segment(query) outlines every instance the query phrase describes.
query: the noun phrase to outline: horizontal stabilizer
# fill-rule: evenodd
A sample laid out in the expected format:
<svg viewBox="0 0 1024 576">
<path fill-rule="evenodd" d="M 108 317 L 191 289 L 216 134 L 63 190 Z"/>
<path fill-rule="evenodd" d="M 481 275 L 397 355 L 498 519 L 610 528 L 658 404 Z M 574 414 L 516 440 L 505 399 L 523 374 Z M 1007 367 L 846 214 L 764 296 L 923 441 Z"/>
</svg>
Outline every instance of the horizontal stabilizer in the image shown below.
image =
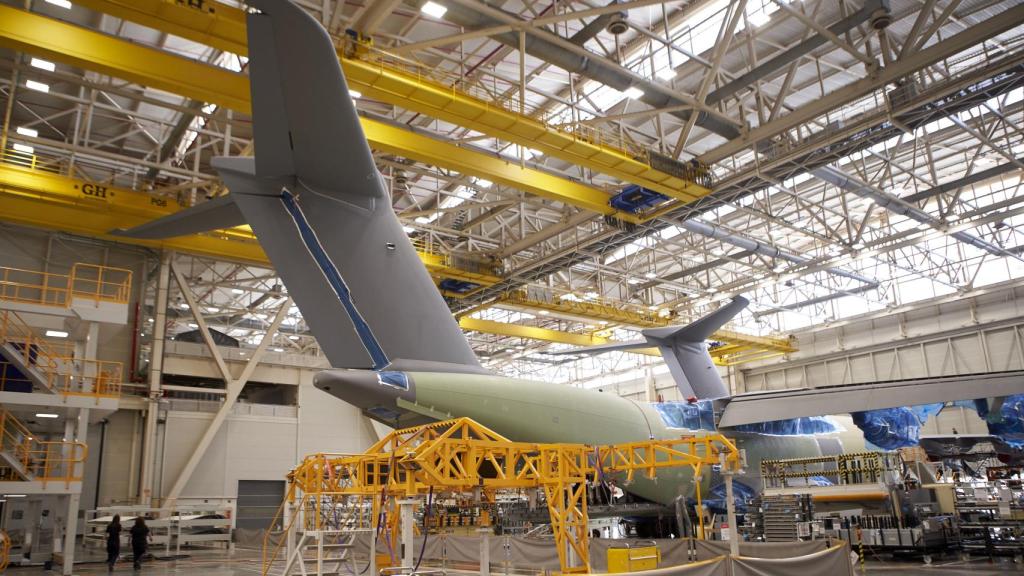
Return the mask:
<svg viewBox="0 0 1024 576">
<path fill-rule="evenodd" d="M 231 196 L 221 196 L 175 213 L 129 229 L 118 229 L 111 231 L 111 235 L 141 239 L 161 239 L 195 234 L 220 229 L 232 228 L 247 223 Z"/>
<path fill-rule="evenodd" d="M 736 296 L 727 304 L 715 311 L 685 326 L 672 326 L 661 328 L 646 329 L 642 332 L 646 337 L 656 339 L 671 339 L 694 342 L 702 342 L 710 338 L 712 334 L 733 318 L 749 304 L 748 300 L 740 296 Z"/>
<path fill-rule="evenodd" d="M 553 355 L 593 355 L 615 351 L 634 351 L 652 347 L 651 343 L 646 340 L 635 340 L 624 342 L 617 342 L 556 351 L 546 352 L 546 354 Z"/>
</svg>

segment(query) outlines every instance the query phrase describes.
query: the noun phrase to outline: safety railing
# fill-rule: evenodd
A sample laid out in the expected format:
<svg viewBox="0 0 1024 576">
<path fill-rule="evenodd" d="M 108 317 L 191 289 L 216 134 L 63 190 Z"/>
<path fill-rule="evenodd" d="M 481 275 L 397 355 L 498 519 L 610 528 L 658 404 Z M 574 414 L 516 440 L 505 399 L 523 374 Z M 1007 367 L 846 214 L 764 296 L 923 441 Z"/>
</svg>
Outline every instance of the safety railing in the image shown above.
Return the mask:
<svg viewBox="0 0 1024 576">
<path fill-rule="evenodd" d="M 62 482 L 66 485 L 72 482 L 81 481 L 88 449 L 84 443 L 75 441 L 44 441 L 36 439 L 31 431 L 26 427 L 6 409 L 0 408 L 0 451 L 6 452 L 22 468 L 18 472 L 26 481 L 31 480 L 47 483 L 52 482 Z"/>
<path fill-rule="evenodd" d="M 67 276 L 58 274 L 7 267 L 1 267 L 0 272 L 0 299 L 7 301 L 59 307 L 67 306 Z"/>
<path fill-rule="evenodd" d="M 131 270 L 91 264 L 78 263 L 73 265 L 69 274 L 61 274 L 8 267 L 0 267 L 0 299 L 14 302 L 66 308 L 77 302 L 85 301 L 94 303 L 107 302 L 119 304 L 127 304 L 130 296 L 132 275 Z"/>
<path fill-rule="evenodd" d="M 64 158 L 56 155 L 46 154 L 40 154 L 38 150 L 34 149 L 31 153 L 13 149 L 13 144 L 9 144 L 9 149 L 0 152 L 0 161 L 6 164 L 33 170 L 38 170 L 58 174 L 63 171 Z"/>
<path fill-rule="evenodd" d="M 127 304 L 130 296 L 132 275 L 130 270 L 106 266 L 82 263 L 75 263 L 72 268 L 68 281 L 68 288 L 72 299 L 83 299 L 97 302 L 108 302 L 120 304 Z"/>
<path fill-rule="evenodd" d="M 31 392 L 31 383 L 36 383 L 57 394 L 101 397 L 116 397 L 120 395 L 123 376 L 123 365 L 119 362 L 100 360 L 89 360 L 71 357 L 65 348 L 38 336 L 14 311 L 0 311 L 0 345 L 5 346 L 4 355 L 16 355 L 23 367 L 33 372 L 28 374 L 9 362 L 0 362 L 0 383 L 5 391 Z"/>
</svg>

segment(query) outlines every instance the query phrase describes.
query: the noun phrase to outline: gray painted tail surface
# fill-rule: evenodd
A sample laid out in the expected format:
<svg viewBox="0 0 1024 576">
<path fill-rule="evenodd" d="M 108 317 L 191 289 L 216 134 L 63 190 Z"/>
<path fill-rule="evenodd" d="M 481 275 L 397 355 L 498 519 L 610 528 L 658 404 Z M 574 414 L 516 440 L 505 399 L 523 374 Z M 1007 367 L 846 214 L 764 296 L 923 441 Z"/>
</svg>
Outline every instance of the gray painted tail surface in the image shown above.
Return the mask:
<svg viewBox="0 0 1024 576">
<path fill-rule="evenodd" d="M 726 305 L 686 326 L 649 329 L 642 332 L 647 340 L 658 347 L 683 397 L 695 397 L 701 399 L 715 399 L 728 397 L 730 393 L 722 379 L 708 351 L 706 340 L 714 333 L 746 307 L 750 303 L 747 299 L 738 296 Z"/>
<path fill-rule="evenodd" d="M 249 5 L 260 10 L 248 16 L 250 68 L 256 158 L 216 158 L 213 164 L 223 178 L 235 206 L 252 228 L 333 367 L 374 369 L 428 362 L 479 371 L 477 360 L 394 213 L 384 181 L 376 169 L 330 37 L 316 21 L 292 3 L 279 0 L 250 0 Z M 178 224 L 148 225 L 139 233 L 179 235 L 187 218 L 178 217 Z M 203 222 L 210 228 L 221 227 L 208 218 Z"/>
<path fill-rule="evenodd" d="M 674 326 L 642 330 L 643 340 L 613 343 L 557 352 L 552 354 L 595 354 L 613 351 L 624 351 L 655 347 L 659 349 L 680 391 L 685 398 L 714 399 L 728 397 L 729 393 L 708 351 L 706 340 L 748 305 L 750 301 L 738 296 L 717 310 L 685 326 Z"/>
</svg>

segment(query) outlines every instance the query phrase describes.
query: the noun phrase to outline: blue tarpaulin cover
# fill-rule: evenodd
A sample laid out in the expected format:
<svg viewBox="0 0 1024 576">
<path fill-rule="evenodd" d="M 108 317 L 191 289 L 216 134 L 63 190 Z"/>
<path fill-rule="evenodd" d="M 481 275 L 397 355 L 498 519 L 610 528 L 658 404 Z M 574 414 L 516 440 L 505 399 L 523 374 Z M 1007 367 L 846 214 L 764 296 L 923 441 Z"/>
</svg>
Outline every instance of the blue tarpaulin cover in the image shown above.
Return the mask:
<svg viewBox="0 0 1024 576">
<path fill-rule="evenodd" d="M 714 430 L 714 417 L 712 401 L 702 400 L 695 402 L 664 402 L 654 404 L 664 423 L 670 427 L 694 430 Z M 737 426 L 735 430 L 741 432 L 769 435 L 782 436 L 824 434 L 840 431 L 840 427 L 830 418 L 815 416 Z"/>
<path fill-rule="evenodd" d="M 666 426 L 685 429 L 714 431 L 715 427 L 712 401 L 706 400 L 694 402 L 667 402 L 655 403 L 654 407 L 659 413 Z"/>
<path fill-rule="evenodd" d="M 1013 395 L 1005 398 L 998 416 L 988 413 L 988 401 L 980 401 L 976 403 L 980 416 L 986 419 L 989 433 L 1000 438 L 1008 444 L 1017 448 L 1024 447 L 1024 395 Z M 984 404 L 984 410 L 980 409 Z"/>
<path fill-rule="evenodd" d="M 724 482 L 713 485 L 706 497 L 702 497 L 702 504 L 706 506 L 709 510 L 715 513 L 725 513 L 727 500 L 726 495 L 726 488 Z M 736 511 L 741 514 L 746 513 L 747 507 L 747 503 L 753 500 L 757 495 L 757 491 L 743 483 L 733 480 L 733 497 Z M 691 499 L 691 503 L 695 503 L 696 499 Z"/>
<path fill-rule="evenodd" d="M 814 417 L 805 417 L 737 426 L 736 431 L 769 435 L 784 436 L 826 434 L 840 431 L 840 427 L 829 417 L 816 416 Z"/>
<path fill-rule="evenodd" d="M 919 443 L 921 426 L 930 416 L 939 412 L 943 406 L 942 402 L 912 407 L 900 407 L 852 413 L 853 421 L 862 431 L 868 444 L 884 450 L 894 450 L 900 448 L 915 446 Z"/>
</svg>

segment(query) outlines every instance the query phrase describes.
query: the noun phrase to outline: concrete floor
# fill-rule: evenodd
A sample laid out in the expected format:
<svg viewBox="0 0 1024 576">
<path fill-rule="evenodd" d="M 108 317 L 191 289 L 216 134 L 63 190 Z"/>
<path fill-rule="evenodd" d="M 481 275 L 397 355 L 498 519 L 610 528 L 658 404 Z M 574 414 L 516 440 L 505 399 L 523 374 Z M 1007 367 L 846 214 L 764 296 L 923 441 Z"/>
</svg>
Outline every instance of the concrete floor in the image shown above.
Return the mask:
<svg viewBox="0 0 1024 576">
<path fill-rule="evenodd" d="M 261 574 L 260 554 L 257 550 L 238 549 L 229 555 L 222 551 L 192 551 L 188 559 L 172 561 L 161 561 L 151 560 L 145 563 L 139 575 L 169 576 L 174 575 L 230 576 L 248 576 Z M 1015 573 L 1024 573 L 1024 564 L 1015 564 L 1007 559 L 998 559 L 994 564 L 985 559 L 975 559 L 964 561 L 950 557 L 945 559 L 935 559 L 929 567 L 918 561 L 871 560 L 865 564 L 866 573 L 889 576 L 923 576 L 927 575 L 950 576 L 958 574 L 968 574 L 980 576 L 994 576 Z M 76 565 L 74 574 L 83 576 L 107 574 L 107 566 L 101 562 Z M 48 574 L 60 574 L 59 570 L 48 573 L 37 567 L 10 567 L 2 574 L 13 576 Z M 114 574 L 134 574 L 131 562 L 121 561 L 115 568 Z M 492 576 L 500 576 L 495 572 Z"/>
</svg>

